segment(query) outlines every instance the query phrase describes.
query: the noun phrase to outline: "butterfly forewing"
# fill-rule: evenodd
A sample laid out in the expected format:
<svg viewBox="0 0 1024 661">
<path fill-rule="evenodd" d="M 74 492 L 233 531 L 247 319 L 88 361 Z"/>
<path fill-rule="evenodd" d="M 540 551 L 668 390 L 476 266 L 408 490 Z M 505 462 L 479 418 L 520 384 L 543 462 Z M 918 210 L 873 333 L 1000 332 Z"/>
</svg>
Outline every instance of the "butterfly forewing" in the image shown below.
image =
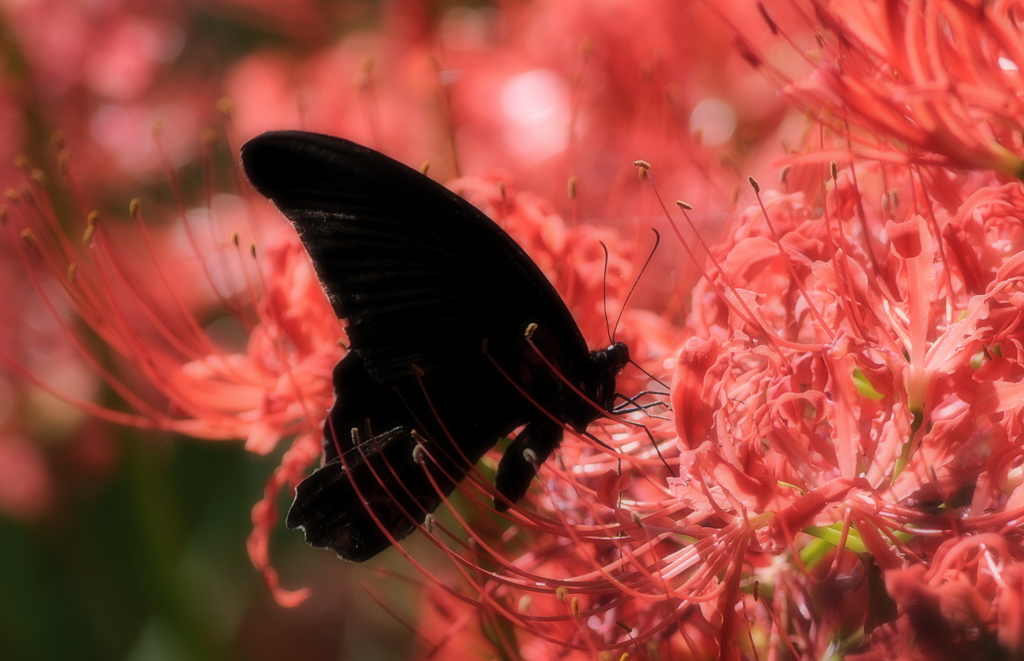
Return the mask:
<svg viewBox="0 0 1024 661">
<path fill-rule="evenodd" d="M 475 207 L 434 181 L 386 156 L 342 139 L 300 132 L 262 134 L 244 146 L 242 156 L 248 178 L 294 223 L 338 316 L 348 321 L 350 338 L 374 375 L 383 380 L 405 376 L 411 363 L 427 371 L 450 351 L 478 351 L 481 338 L 518 342 L 528 324 L 537 323 L 552 358 L 570 373 L 582 373 L 587 356 L 586 346 L 570 313 L 543 274 L 507 234 Z"/>
</svg>

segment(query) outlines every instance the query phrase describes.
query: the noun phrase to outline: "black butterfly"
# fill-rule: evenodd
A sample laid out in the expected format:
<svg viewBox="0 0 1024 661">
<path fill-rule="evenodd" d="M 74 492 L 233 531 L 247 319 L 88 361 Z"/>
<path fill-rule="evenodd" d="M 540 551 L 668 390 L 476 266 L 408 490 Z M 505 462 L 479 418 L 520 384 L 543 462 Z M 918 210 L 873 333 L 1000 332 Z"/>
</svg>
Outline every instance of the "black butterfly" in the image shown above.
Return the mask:
<svg viewBox="0 0 1024 661">
<path fill-rule="evenodd" d="M 500 227 L 467 201 L 422 174 L 375 151 L 338 138 L 303 132 L 272 132 L 254 138 L 242 147 L 241 160 L 248 179 L 294 224 L 337 315 L 346 321 L 351 350 L 333 371 L 337 400 L 324 427 L 324 465 L 299 485 L 286 525 L 303 529 L 310 545 L 330 548 L 351 562 L 368 560 L 391 544 L 409 534 L 441 501 L 467 473 L 498 440 L 525 425 L 501 458 L 496 476 L 497 508 L 502 511 L 524 495 L 539 466 L 561 442 L 565 424 L 582 434 L 600 412 L 578 392 L 605 411 L 613 404 L 616 375 L 630 358 L 622 342 L 591 353 L 565 304 L 537 266 Z"/>
</svg>

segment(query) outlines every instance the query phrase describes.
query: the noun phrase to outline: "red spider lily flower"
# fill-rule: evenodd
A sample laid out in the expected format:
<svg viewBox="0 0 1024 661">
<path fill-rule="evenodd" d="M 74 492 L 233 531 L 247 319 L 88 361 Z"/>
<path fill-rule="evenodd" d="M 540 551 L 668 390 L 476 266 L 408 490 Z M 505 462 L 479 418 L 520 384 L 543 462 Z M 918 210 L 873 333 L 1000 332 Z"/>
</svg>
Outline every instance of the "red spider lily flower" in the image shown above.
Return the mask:
<svg viewBox="0 0 1024 661">
<path fill-rule="evenodd" d="M 101 418 L 149 429 L 165 430 L 213 440 L 246 439 L 246 448 L 261 453 L 272 451 L 283 438 L 295 438 L 268 487 L 267 498 L 253 510 L 255 529 L 249 546 L 253 560 L 276 588 L 276 577 L 266 555 L 268 529 L 275 521 L 273 499 L 285 484 L 295 484 L 320 451 L 320 424 L 332 398 L 331 370 L 343 354 L 341 325 L 326 299 L 297 237 L 283 228 L 261 235 L 259 247 L 246 248 L 228 227 L 251 233 L 253 213 L 239 199 L 190 215 L 180 226 L 195 253 L 190 264 L 175 267 L 172 275 L 165 245 L 142 225 L 137 202 L 130 210 L 139 223 L 135 236 L 125 228 L 109 234 L 107 223 L 93 212 L 77 229 L 82 242 L 70 241 L 59 226 L 46 189 L 36 179 L 29 179 L 17 190 L 9 190 L 4 229 L 34 285 L 85 361 L 129 407 L 129 412 L 100 407 L 44 381 L 4 350 L 0 355 L 7 366 L 39 386 Z M 206 280 L 207 296 L 228 308 L 248 332 L 248 346 L 242 351 L 223 350 L 200 326 L 187 293 L 195 280 Z M 68 308 L 83 320 L 108 348 L 136 369 L 131 382 L 107 369 L 61 310 Z M 152 257 L 148 272 L 126 254 Z M 200 248 L 199 237 L 216 237 L 213 247 Z M 278 589 L 280 601 L 294 603 L 296 596 Z M 153 391 L 138 386 L 140 377 Z"/>
<path fill-rule="evenodd" d="M 787 87 L 785 91 L 806 108 L 823 112 L 821 119 L 845 144 L 825 159 L 850 155 L 904 162 L 910 160 L 963 168 L 989 169 L 1019 178 L 1024 174 L 1024 111 L 1020 99 L 1024 84 L 1024 42 L 1016 29 L 1014 15 L 1021 8 L 1015 3 L 972 3 L 941 0 L 937 1 L 864 2 L 860 1 L 812 2 L 822 38 L 819 64 L 809 76 Z"/>
<path fill-rule="evenodd" d="M 944 658 L 947 653 L 1021 653 L 1016 578 L 1024 558 L 1020 523 L 1024 514 L 1019 475 L 1024 455 L 1015 441 L 1022 407 L 1016 305 L 1021 273 L 1017 223 L 1003 220 L 1022 212 L 1019 184 L 981 188 L 950 212 L 928 198 L 926 185 L 916 174 L 885 168 L 888 182 L 916 189 L 916 202 L 900 207 L 846 204 L 850 181 L 829 193 L 827 212 L 820 218 L 797 196 L 763 193 L 764 204 L 742 215 L 728 239 L 715 250 L 721 270 L 695 289 L 696 310 L 690 322 L 697 335 L 680 354 L 673 394 L 678 434 L 686 447 L 675 496 L 719 526 L 739 525 L 751 534 L 751 546 L 786 567 L 770 581 L 755 567 L 749 576 L 773 594 L 774 625 L 787 634 L 800 658 L 818 658 L 828 649 L 869 649 L 867 658 Z M 842 606 L 814 601 L 811 619 L 801 614 L 801 604 L 841 576 L 831 589 L 846 593 Z M 884 225 L 887 244 L 866 246 L 862 227 Z M 873 186 L 882 168 L 857 167 L 860 185 Z M 865 565 L 849 552 L 870 553 L 874 563 Z"/>
</svg>

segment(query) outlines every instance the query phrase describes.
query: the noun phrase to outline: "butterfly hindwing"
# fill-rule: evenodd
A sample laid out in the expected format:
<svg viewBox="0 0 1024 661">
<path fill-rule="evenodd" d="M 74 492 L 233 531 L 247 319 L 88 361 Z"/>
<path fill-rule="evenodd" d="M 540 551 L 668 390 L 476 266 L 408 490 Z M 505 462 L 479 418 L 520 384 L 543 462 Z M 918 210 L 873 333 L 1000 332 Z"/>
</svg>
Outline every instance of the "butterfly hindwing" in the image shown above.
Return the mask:
<svg viewBox="0 0 1024 661">
<path fill-rule="evenodd" d="M 385 549 L 391 542 L 381 529 L 387 529 L 393 539 L 401 539 L 442 502 L 439 494 L 449 494 L 494 442 L 528 419 L 528 411 L 505 380 L 495 381 L 489 370 L 474 377 L 465 368 L 461 376 L 485 385 L 468 391 L 456 402 L 439 402 L 443 408 L 436 410 L 426 401 L 437 375 L 423 373 L 423 388 L 400 388 L 381 384 L 368 373 L 358 354 L 351 351 L 335 368 L 334 381 L 339 397 L 325 424 L 325 465 L 300 484 L 287 518 L 288 527 L 304 529 L 309 544 L 332 549 L 347 560 L 362 561 Z M 442 378 L 459 368 L 458 364 L 440 372 Z M 415 450 L 418 444 L 423 448 L 417 457 Z"/>
<path fill-rule="evenodd" d="M 288 527 L 304 529 L 308 544 L 334 550 L 344 559 L 357 562 L 368 560 L 391 544 L 385 530 L 395 539 L 402 539 L 414 529 L 414 521 L 420 521 L 440 503 L 440 497 L 430 484 L 423 467 L 412 459 L 416 442 L 408 427 L 397 427 L 370 439 L 346 452 L 343 461 L 336 458 L 317 470 L 297 487 L 295 500 L 287 516 Z"/>
</svg>

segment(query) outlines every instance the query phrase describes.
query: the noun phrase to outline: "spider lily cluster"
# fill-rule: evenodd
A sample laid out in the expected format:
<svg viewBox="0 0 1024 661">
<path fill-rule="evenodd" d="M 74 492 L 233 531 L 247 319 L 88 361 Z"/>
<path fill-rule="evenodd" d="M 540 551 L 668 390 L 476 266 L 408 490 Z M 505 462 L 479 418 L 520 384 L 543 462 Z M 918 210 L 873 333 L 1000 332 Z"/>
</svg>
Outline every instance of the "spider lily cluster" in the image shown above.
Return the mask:
<svg viewBox="0 0 1024 661">
<path fill-rule="evenodd" d="M 718 242 L 708 248 L 685 230 L 689 203 L 671 211 L 659 196 L 675 183 L 647 153 L 640 180 L 608 187 L 644 209 L 660 209 L 671 260 L 657 258 L 645 279 L 660 283 L 693 267 L 702 275 L 683 305 L 677 293 L 653 309 L 627 306 L 618 335 L 648 374 L 628 368 L 618 386 L 627 394 L 647 391 L 623 412 L 590 427 L 597 440 L 569 434 L 521 503 L 500 514 L 492 509 L 495 452 L 480 462 L 447 508 L 422 526 L 449 562 L 427 568 L 421 619 L 425 655 L 518 658 L 930 659 L 1019 657 L 1024 651 L 1024 447 L 1020 441 L 1024 400 L 1024 278 L 1019 91 L 1024 47 L 1015 26 L 1018 3 L 861 1 L 759 7 L 770 28 L 795 45 L 815 29 L 815 48 L 801 49 L 811 73 L 792 78 L 741 39 L 738 50 L 813 118 L 810 128 L 782 160 L 785 176 L 776 189 L 753 182 L 717 229 Z M 203 253 L 205 270 L 249 337 L 245 351 L 223 351 L 201 331 L 166 271 L 157 267 L 158 297 L 137 289 L 107 220 L 90 214 L 66 239 L 41 176 L 29 174 L 8 193 L 4 221 L 12 249 L 60 318 L 67 306 L 153 386 L 148 400 L 79 344 L 87 361 L 129 405 L 130 413 L 76 400 L 88 412 L 121 423 L 215 439 L 244 438 L 255 453 L 291 443 L 254 512 L 250 554 L 283 604 L 295 604 L 305 595 L 280 588 L 267 549 L 278 493 L 299 481 L 320 454 L 323 415 L 332 402 L 330 371 L 346 351 L 345 337 L 298 243 L 265 206 L 241 190 L 203 221 L 236 227 Z M 643 252 L 613 231 L 578 222 L 575 179 L 565 218 L 551 200 L 483 175 L 449 183 L 508 230 L 555 283 L 589 339 L 606 337 L 605 301 L 615 310 Z M 160 261 L 160 244 L 140 225 L 132 239 Z M 38 378 L 5 352 L 4 361 L 30 379 Z M 796 7 L 784 26 L 771 12 Z"/>
</svg>

